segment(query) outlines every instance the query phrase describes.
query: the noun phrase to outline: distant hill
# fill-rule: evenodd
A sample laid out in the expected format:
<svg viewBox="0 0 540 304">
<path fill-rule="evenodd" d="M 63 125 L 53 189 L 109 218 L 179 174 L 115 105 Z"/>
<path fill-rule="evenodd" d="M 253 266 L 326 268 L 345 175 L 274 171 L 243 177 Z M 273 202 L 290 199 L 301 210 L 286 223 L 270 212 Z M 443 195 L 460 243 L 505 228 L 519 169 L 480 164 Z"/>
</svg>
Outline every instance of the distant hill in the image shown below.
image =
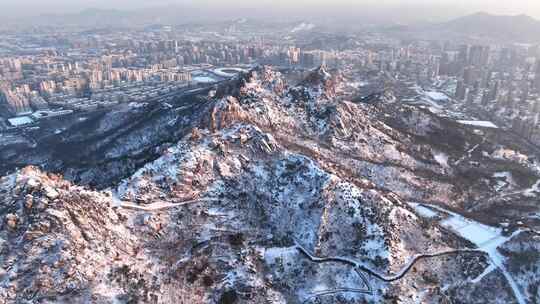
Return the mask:
<svg viewBox="0 0 540 304">
<path fill-rule="evenodd" d="M 435 25 L 433 29 L 447 31 L 469 36 L 484 36 L 497 39 L 504 39 L 512 41 L 529 42 L 536 42 L 540 41 L 540 21 L 526 15 L 516 15 L 512 16 L 506 15 L 493 15 L 485 13 L 478 13 L 462 17 L 443 23 Z"/>
<path fill-rule="evenodd" d="M 443 36 L 445 39 L 468 38 L 473 38 L 485 40 L 493 40 L 505 42 L 540 43 L 540 21 L 526 15 L 494 15 L 486 13 L 475 13 L 444 22 L 417 23 L 413 25 L 390 25 L 380 28 L 388 33 L 392 33 L 401 37 L 413 38 L 439 39 Z"/>
</svg>

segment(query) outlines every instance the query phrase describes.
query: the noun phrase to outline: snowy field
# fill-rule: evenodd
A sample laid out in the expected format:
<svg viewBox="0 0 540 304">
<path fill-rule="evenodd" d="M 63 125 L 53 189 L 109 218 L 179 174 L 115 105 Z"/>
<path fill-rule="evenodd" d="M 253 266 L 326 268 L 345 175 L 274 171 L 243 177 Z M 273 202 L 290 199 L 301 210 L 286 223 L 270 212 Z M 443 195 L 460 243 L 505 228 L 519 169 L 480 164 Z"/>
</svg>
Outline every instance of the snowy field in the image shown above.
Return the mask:
<svg viewBox="0 0 540 304">
<path fill-rule="evenodd" d="M 430 212 L 437 213 L 430 208 L 440 211 L 441 214 L 446 214 L 449 216 L 440 222 L 440 225 L 451 230 L 463 238 L 475 244 L 478 249 L 488 254 L 492 264 L 477 278 L 472 281 L 479 281 L 489 273 L 497 269 L 502 272 L 511 288 L 519 304 L 525 304 L 526 300 L 516 281 L 505 267 L 505 257 L 496 249 L 510 240 L 521 232 L 520 230 L 515 231 L 511 236 L 503 236 L 502 229 L 488 226 L 437 206 L 426 206 L 410 203 L 420 216 L 431 218 L 435 217 Z M 426 209 L 429 210 L 426 217 Z"/>
<path fill-rule="evenodd" d="M 436 212 L 435 211 L 420 204 L 416 203 L 409 203 L 409 205 L 411 205 L 419 215 L 425 218 L 434 218 L 440 215 Z"/>
<path fill-rule="evenodd" d="M 474 243 L 477 247 L 481 247 L 488 243 L 488 242 L 496 240 L 497 238 L 501 236 L 501 230 L 497 228 L 490 227 L 476 222 L 471 221 L 463 217 L 454 215 L 444 220 L 440 223 L 443 227 L 447 228 L 455 232 L 464 238 Z"/>
</svg>

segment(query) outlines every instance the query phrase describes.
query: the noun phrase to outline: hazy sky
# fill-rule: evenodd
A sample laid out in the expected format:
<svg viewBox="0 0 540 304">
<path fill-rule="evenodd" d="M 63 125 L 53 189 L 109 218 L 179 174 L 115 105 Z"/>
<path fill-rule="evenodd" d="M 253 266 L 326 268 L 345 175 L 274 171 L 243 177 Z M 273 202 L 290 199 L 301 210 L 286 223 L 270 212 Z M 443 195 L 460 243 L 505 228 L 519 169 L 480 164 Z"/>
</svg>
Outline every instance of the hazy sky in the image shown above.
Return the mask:
<svg viewBox="0 0 540 304">
<path fill-rule="evenodd" d="M 436 8 L 454 14 L 482 11 L 499 14 L 527 14 L 540 19 L 540 0 L 0 0 L 0 12 L 6 15 L 38 15 L 44 13 L 58 13 L 73 12 L 88 8 L 100 8 L 133 9 L 171 4 L 192 6 L 216 9 L 226 8 L 230 10 L 237 7 L 243 11 L 250 8 L 267 9 L 277 12 L 281 11 L 286 12 L 300 12 L 304 9 L 311 11 L 323 11 L 329 9 L 335 12 L 342 11 L 350 12 L 355 10 L 380 9 L 384 8 L 409 7 L 415 9 L 403 11 L 405 13 L 428 14 Z M 428 12 L 420 10 L 424 6 Z"/>
</svg>

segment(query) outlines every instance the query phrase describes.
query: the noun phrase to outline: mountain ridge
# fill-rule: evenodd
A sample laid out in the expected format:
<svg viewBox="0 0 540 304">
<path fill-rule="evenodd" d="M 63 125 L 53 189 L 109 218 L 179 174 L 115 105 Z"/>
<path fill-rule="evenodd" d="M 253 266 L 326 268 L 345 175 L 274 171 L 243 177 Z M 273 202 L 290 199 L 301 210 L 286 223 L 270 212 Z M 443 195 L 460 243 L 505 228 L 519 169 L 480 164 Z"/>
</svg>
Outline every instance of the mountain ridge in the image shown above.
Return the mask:
<svg viewBox="0 0 540 304">
<path fill-rule="evenodd" d="M 483 12 L 477 13 L 461 17 L 439 25 L 444 29 L 464 34 L 483 35 L 504 39 L 518 40 L 539 41 L 540 27 L 540 21 L 534 18 L 524 14 L 514 15 L 495 15 Z"/>
<path fill-rule="evenodd" d="M 379 28 L 388 33 L 393 33 L 399 36 L 405 36 L 410 35 L 422 39 L 438 40 L 443 35 L 457 39 L 472 39 L 478 41 L 489 41 L 497 43 L 503 42 L 514 43 L 535 43 L 540 42 L 540 21 L 532 17 L 525 14 L 509 15 L 499 15 L 482 12 L 477 12 L 452 19 L 442 22 L 426 22 L 395 26 L 396 25 L 390 25 Z"/>
<path fill-rule="evenodd" d="M 15 303 L 29 300 L 65 303 L 251 303 L 382 303 L 403 298 L 438 303 L 466 298 L 474 302 L 509 303 L 516 299 L 506 280 L 502 265 L 493 266 L 486 254 L 437 223 L 437 218 L 425 218 L 410 202 L 421 202 L 452 207 L 468 203 L 472 195 L 488 195 L 491 190 L 481 181 L 454 162 L 476 144 L 489 151 L 494 147 L 484 142 L 468 128 L 419 108 L 396 102 L 365 103 L 348 101 L 341 75 L 322 66 L 307 73 L 299 83 L 289 83 L 282 73 L 262 65 L 221 85 L 214 92 L 191 102 L 196 109 L 186 112 L 176 112 L 175 108 L 156 112 L 157 118 L 113 138 L 129 147 L 119 146 L 111 152 L 114 158 L 132 154 L 131 146 L 143 149 L 160 144 L 143 138 L 173 130 L 179 131 L 155 158 L 150 159 L 119 182 L 109 182 L 107 189 L 97 190 L 67 181 L 61 176 L 30 166 L 0 179 L 0 216 L 4 219 L 0 231 L 0 279 L 8 278 L 11 284 L 0 286 L 0 298 Z M 172 116 L 182 117 L 196 113 L 197 117 L 162 130 L 154 124 L 166 124 Z M 449 153 L 447 162 L 438 162 L 433 150 L 443 150 Z M 440 216 L 449 216 L 451 211 L 443 211 Z"/>
</svg>

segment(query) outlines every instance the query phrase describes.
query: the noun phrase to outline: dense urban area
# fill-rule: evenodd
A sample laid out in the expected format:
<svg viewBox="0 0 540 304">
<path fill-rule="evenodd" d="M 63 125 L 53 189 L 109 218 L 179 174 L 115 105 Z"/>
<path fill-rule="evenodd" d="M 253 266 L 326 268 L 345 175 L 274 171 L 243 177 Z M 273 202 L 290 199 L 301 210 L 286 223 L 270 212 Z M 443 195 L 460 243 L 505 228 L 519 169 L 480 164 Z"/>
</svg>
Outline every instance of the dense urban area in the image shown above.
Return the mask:
<svg viewBox="0 0 540 304">
<path fill-rule="evenodd" d="M 23 33 L 2 32 L 0 51 L 0 102 L 2 116 L 0 127 L 2 131 L 29 126 L 42 120 L 115 106 L 123 103 L 135 106 L 150 99 L 164 100 L 160 97 L 192 87 L 219 82 L 257 65 L 272 65 L 284 69 L 309 69 L 324 64 L 331 68 L 336 68 L 351 79 L 360 95 L 368 95 L 374 92 L 387 91 L 403 102 L 424 104 L 429 107 L 464 110 L 456 113 L 468 114 L 492 121 L 495 125 L 512 130 L 534 143 L 540 145 L 539 119 L 540 107 L 540 46 L 532 44 L 471 44 L 464 41 L 397 39 L 377 32 L 338 37 L 323 37 L 314 42 L 298 34 L 312 31 L 315 24 L 303 22 L 291 28 L 288 33 L 282 30 L 274 32 L 246 25 L 247 20 L 234 20 L 220 31 L 199 33 L 182 27 L 154 26 L 135 31 L 110 30 L 70 32 L 34 29 Z M 339 39 L 339 45 L 332 44 Z"/>
</svg>

